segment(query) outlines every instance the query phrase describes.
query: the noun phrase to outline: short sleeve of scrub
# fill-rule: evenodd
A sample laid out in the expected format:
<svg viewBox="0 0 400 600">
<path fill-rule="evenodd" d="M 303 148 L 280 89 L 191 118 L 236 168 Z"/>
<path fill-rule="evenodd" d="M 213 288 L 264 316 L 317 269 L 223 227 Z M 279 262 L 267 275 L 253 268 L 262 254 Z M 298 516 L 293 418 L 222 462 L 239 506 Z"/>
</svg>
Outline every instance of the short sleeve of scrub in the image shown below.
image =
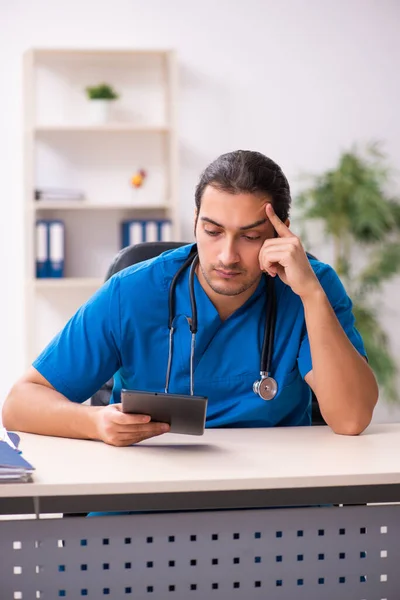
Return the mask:
<svg viewBox="0 0 400 600">
<path fill-rule="evenodd" d="M 33 363 L 33 367 L 45 377 L 55 389 L 72 401 L 80 403 L 91 397 L 120 368 L 120 343 L 121 339 L 120 322 L 120 279 L 117 275 L 110 279 L 83 305 L 79 309 L 37 358 Z"/>
<path fill-rule="evenodd" d="M 364 346 L 361 336 L 355 326 L 355 319 L 352 310 L 353 305 L 340 279 L 334 270 L 330 266 L 319 263 L 322 268 L 321 273 L 315 272 L 328 298 L 337 318 L 348 338 L 361 355 L 366 356 L 366 352 Z M 300 373 L 303 378 L 312 370 L 312 361 L 309 340 L 307 332 L 305 332 L 300 347 L 298 357 L 298 365 Z"/>
</svg>

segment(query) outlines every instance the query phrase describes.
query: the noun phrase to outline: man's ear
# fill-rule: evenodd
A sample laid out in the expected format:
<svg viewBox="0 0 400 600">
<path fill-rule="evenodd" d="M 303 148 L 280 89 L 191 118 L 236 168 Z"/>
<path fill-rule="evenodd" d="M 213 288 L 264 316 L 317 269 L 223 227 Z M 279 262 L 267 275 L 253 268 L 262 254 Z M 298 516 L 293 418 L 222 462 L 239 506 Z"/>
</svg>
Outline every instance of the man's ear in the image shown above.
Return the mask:
<svg viewBox="0 0 400 600">
<path fill-rule="evenodd" d="M 196 232 L 198 217 L 198 211 L 197 207 L 195 207 L 194 216 L 194 236 L 196 239 Z"/>
<path fill-rule="evenodd" d="M 288 217 L 284 223 L 290 230 L 290 220 Z"/>
</svg>

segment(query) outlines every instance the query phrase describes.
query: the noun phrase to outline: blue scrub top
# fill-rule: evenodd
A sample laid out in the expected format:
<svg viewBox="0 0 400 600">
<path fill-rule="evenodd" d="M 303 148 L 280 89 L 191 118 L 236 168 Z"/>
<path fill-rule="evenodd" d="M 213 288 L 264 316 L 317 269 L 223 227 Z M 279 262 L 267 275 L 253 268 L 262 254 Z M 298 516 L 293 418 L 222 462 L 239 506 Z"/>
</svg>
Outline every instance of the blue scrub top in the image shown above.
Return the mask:
<svg viewBox="0 0 400 600">
<path fill-rule="evenodd" d="M 76 313 L 32 364 L 60 392 L 74 402 L 82 402 L 89 398 L 114 375 L 112 402 L 119 402 L 121 388 L 164 392 L 167 367 L 169 335 L 168 324 L 168 293 L 172 278 L 188 256 L 193 245 L 187 245 L 176 250 L 168 251 L 153 259 L 131 266 L 116 274 L 101 287 Z M 276 276 L 277 316 L 272 364 L 272 373 L 278 384 L 278 393 L 272 401 L 265 401 L 253 392 L 253 383 L 260 378 L 260 359 L 264 332 L 266 308 L 266 285 L 264 276 L 251 297 L 224 322 L 221 318 L 195 276 L 195 292 L 198 311 L 198 332 L 196 338 L 194 369 L 194 394 L 208 396 L 206 427 L 261 427 L 309 425 L 311 421 L 311 392 L 303 377 L 313 368 L 302 300 Z M 188 323 L 191 313 L 188 285 L 189 273 L 187 268 L 179 280 L 176 291 L 176 309 L 174 343 L 169 392 L 190 394 L 190 358 L 191 336 Z M 361 354 L 365 355 L 362 339 L 355 327 L 351 301 L 332 267 L 311 258 L 310 263 L 328 297 L 337 317 L 350 340 Z"/>
</svg>

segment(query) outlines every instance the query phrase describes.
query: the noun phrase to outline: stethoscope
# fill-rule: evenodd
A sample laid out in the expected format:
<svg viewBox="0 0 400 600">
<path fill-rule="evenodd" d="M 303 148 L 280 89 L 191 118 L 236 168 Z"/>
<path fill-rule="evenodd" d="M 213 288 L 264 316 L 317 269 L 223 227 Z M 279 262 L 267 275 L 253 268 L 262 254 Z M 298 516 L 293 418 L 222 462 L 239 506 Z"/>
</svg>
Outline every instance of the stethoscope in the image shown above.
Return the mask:
<svg viewBox="0 0 400 600">
<path fill-rule="evenodd" d="M 190 266 L 189 278 L 189 290 L 192 318 L 188 319 L 191 336 L 190 369 L 190 395 L 194 395 L 194 358 L 196 335 L 198 329 L 197 308 L 194 290 L 194 281 L 195 271 L 199 260 L 196 246 L 194 246 L 188 258 L 175 274 L 170 285 L 168 302 L 169 314 L 168 324 L 169 332 L 169 350 L 166 379 L 165 388 L 165 393 L 168 393 L 173 351 L 173 339 L 174 329 L 173 324 L 175 316 L 175 294 L 176 288 L 179 278 L 184 271 Z M 254 393 L 259 395 L 263 400 L 271 400 L 277 395 L 278 387 L 276 380 L 271 375 L 271 366 L 276 319 L 276 296 L 273 278 L 265 274 L 267 281 L 267 310 L 261 358 L 260 373 L 261 379 L 254 382 L 253 387 Z"/>
</svg>

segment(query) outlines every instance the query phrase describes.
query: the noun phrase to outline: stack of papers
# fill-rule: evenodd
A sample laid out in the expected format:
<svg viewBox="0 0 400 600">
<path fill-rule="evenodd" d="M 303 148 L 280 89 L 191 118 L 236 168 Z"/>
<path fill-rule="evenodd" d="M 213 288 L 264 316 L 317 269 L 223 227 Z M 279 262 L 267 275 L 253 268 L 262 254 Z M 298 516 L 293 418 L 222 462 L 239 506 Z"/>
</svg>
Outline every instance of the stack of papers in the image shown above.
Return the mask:
<svg viewBox="0 0 400 600">
<path fill-rule="evenodd" d="M 84 200 L 84 195 L 83 191 L 79 190 L 56 188 L 39 188 L 35 190 L 35 199 L 45 201 L 59 201 L 57 200 L 65 201 L 69 200 L 80 201 Z"/>
<path fill-rule="evenodd" d="M 7 441 L 0 441 L 0 483 L 24 482 L 28 482 L 32 481 L 32 474 L 35 468 L 23 458 L 20 452 L 16 449 L 14 444 L 10 445 Z M 10 438 L 3 435 L 2 438 L 10 440 Z"/>
</svg>

